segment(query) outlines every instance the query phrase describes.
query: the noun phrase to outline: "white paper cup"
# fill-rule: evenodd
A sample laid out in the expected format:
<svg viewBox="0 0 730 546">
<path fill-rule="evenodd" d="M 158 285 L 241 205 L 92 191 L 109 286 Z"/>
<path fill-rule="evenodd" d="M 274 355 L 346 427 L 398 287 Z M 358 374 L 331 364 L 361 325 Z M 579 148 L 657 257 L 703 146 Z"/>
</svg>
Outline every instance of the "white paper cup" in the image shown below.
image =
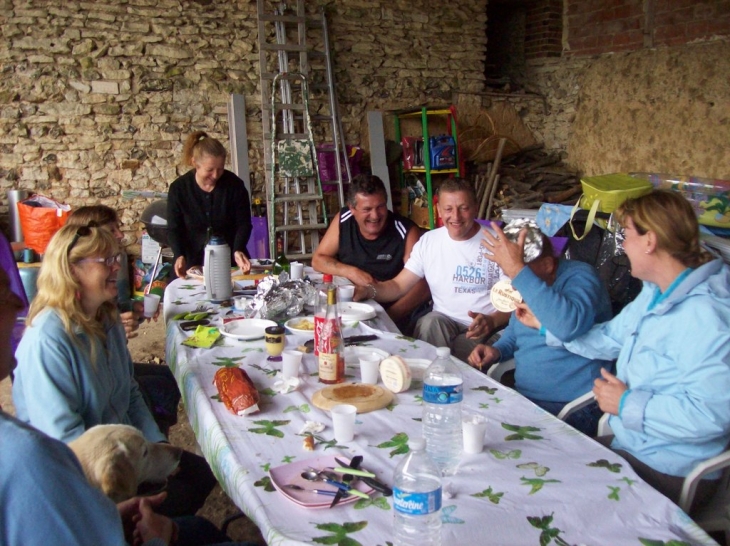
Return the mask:
<svg viewBox="0 0 730 546">
<path fill-rule="evenodd" d="M 156 314 L 160 302 L 161 296 L 156 294 L 144 294 L 144 316 L 147 318 L 152 318 Z"/>
<path fill-rule="evenodd" d="M 355 286 L 350 284 L 345 285 L 338 286 L 338 301 L 343 302 L 351 302 L 353 299 L 355 290 Z"/>
<path fill-rule="evenodd" d="M 332 407 L 331 412 L 335 438 L 336 442 L 346 443 L 352 441 L 354 437 L 354 429 L 356 413 L 356 407 L 349 404 L 341 404 Z"/>
<path fill-rule="evenodd" d="M 381 359 L 377 354 L 373 353 L 366 355 L 359 357 L 361 376 L 361 383 L 366 384 L 377 384 L 378 382 Z"/>
<path fill-rule="evenodd" d="M 304 264 L 297 262 L 290 262 L 290 275 L 292 280 L 303 279 Z"/>
<path fill-rule="evenodd" d="M 286 350 L 282 352 L 281 356 L 282 360 L 282 372 L 284 379 L 286 379 L 299 376 L 299 370 L 303 354 L 299 351 Z"/>
<path fill-rule="evenodd" d="M 464 452 L 474 454 L 482 452 L 484 443 L 484 438 L 487 426 L 487 418 L 480 414 L 469 412 L 464 412 L 462 416 L 463 436 Z"/>
</svg>

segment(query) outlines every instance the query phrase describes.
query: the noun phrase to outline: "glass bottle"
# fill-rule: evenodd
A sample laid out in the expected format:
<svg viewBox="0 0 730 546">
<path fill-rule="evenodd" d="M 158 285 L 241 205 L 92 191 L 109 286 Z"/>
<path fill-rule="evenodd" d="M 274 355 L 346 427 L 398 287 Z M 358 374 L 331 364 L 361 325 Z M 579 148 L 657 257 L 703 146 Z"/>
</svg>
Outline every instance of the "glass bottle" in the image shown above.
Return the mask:
<svg viewBox="0 0 730 546">
<path fill-rule="evenodd" d="M 274 264 L 273 269 L 274 275 L 277 275 L 285 271 L 285 272 L 290 273 L 290 262 L 285 253 L 284 248 L 283 238 L 281 236 L 277 236 L 276 243 L 276 249 L 277 253 Z"/>
<path fill-rule="evenodd" d="M 344 358 L 344 348 L 337 302 L 337 288 L 331 281 L 331 276 L 325 276 L 325 284 L 319 295 L 323 296 L 326 289 L 326 305 L 318 301 L 318 311 L 315 317 L 315 345 L 318 361 L 319 382 L 327 384 L 334 384 L 343 382 L 345 365 Z"/>
</svg>

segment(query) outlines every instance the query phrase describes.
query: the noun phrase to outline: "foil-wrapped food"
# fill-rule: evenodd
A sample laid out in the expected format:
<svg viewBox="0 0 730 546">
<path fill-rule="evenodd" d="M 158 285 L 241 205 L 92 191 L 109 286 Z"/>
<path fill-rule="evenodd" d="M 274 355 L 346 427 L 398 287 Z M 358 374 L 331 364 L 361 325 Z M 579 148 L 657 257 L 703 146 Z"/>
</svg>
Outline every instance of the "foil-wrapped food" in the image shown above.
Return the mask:
<svg viewBox="0 0 730 546">
<path fill-rule="evenodd" d="M 527 231 L 523 252 L 523 259 L 525 263 L 529 263 L 539 257 L 542 252 L 543 244 L 543 235 L 538 226 L 534 221 L 522 218 L 510 221 L 503 229 L 505 236 L 511 241 L 517 243 L 521 230 L 526 229 Z"/>
<path fill-rule="evenodd" d="M 218 370 L 214 377 L 214 383 L 218 391 L 220 399 L 229 411 L 236 415 L 243 416 L 258 412 L 259 394 L 256 388 L 246 372 L 240 368 L 234 367 L 225 367 Z"/>
<path fill-rule="evenodd" d="M 301 314 L 305 306 L 314 306 L 316 302 L 316 290 L 310 281 L 302 279 L 292 280 L 283 272 L 278 278 L 271 276 L 261 280 L 258 285 L 257 292 L 251 304 L 253 308 L 257 310 L 260 317 L 268 319 L 279 317 L 293 317 Z"/>
</svg>

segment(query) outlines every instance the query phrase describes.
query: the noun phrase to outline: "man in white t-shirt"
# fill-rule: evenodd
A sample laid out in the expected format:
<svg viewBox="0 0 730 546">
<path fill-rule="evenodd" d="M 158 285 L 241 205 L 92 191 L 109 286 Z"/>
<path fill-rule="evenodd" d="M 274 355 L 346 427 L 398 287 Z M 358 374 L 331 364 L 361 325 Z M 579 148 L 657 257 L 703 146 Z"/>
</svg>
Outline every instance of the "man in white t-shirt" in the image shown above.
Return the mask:
<svg viewBox="0 0 730 546">
<path fill-rule="evenodd" d="M 403 270 L 392 280 L 370 284 L 357 291 L 356 299 L 372 298 L 380 302 L 395 301 L 414 287 L 421 278 L 425 278 L 430 288 L 434 304 L 433 311 L 418 320 L 414 336 L 437 346 L 449 346 L 454 355 L 465 361 L 476 344 L 484 341 L 507 324 L 510 314 L 496 311 L 490 301 L 490 289 L 501 278 L 506 278 L 498 266 L 483 256 L 485 251 L 481 244 L 481 226 L 475 221 L 477 206 L 473 185 L 463 178 L 446 179 L 438 189 L 438 212 L 445 226 L 425 233 L 415 245 Z"/>
</svg>

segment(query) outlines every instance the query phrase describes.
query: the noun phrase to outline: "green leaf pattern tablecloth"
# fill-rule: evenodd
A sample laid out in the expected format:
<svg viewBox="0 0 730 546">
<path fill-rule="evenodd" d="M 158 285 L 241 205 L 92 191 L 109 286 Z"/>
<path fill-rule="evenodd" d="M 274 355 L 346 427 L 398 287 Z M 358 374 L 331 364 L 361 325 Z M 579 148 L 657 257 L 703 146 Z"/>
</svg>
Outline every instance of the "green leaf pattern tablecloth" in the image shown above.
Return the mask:
<svg viewBox="0 0 730 546">
<path fill-rule="evenodd" d="M 303 355 L 303 385 L 294 393 L 278 394 L 271 388 L 280 375 L 278 365 L 267 362 L 263 340 L 243 342 L 225 338 L 211 349 L 195 349 L 180 345 L 186 336 L 174 320 L 167 323 L 167 361 L 180 385 L 189 419 L 200 445 L 215 474 L 233 501 L 258 525 L 270 545 L 298 544 L 385 545 L 392 542 L 393 505 L 391 499 L 376 494 L 369 500 L 362 499 L 331 509 L 310 510 L 292 503 L 274 489 L 268 474 L 269 468 L 324 455 L 364 456 L 363 465 L 391 486 L 394 468 L 408 450 L 408 437 L 421 435 L 421 385 L 414 383 L 409 391 L 396 395 L 394 403 L 383 410 L 357 415 L 355 441 L 341 446 L 334 441 L 330 415 L 310 404 L 313 393 L 323 386 L 316 379 L 316 358 L 311 354 Z M 443 498 L 443 545 L 624 545 L 715 544 L 712 540 L 672 503 L 644 483 L 620 457 L 551 416 L 515 392 L 461 363 L 464 375 L 464 404 L 488 417 L 485 450 L 477 455 L 463 455 L 457 475 L 444 480 L 453 496 Z M 212 378 L 220 366 L 238 365 L 245 369 L 261 394 L 260 412 L 247 417 L 234 416 L 220 403 Z M 403 357 L 435 359 L 434 346 L 359 323 L 351 335 L 377 333 L 381 338 L 369 345 Z M 191 308 L 204 297 L 200 283 L 175 281 L 166 290 L 165 317 Z M 299 433 L 307 420 L 322 422 L 328 427 L 317 435 L 315 452 L 304 451 Z M 286 335 L 286 349 L 300 345 L 308 338 L 290 334 Z M 359 380 L 357 365 L 348 364 L 346 371 L 349 380 Z M 378 305 L 380 317 L 368 323 L 389 327 Z"/>
</svg>

